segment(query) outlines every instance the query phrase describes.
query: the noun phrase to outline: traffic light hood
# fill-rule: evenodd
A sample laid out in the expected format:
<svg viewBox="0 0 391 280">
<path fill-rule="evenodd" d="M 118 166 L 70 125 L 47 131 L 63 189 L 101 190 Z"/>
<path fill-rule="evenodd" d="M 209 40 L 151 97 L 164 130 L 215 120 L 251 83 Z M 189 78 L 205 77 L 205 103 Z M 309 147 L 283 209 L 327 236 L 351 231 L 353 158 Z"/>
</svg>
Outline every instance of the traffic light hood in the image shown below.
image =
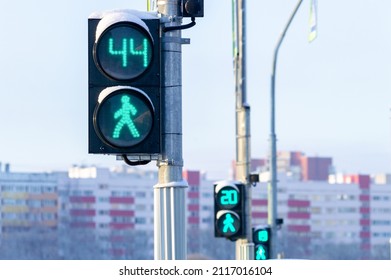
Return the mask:
<svg viewBox="0 0 391 280">
<path fill-rule="evenodd" d="M 142 21 L 142 17 L 139 17 L 138 14 L 144 14 L 140 12 L 132 10 L 122 10 L 119 12 L 109 12 L 103 13 L 103 16 L 99 22 L 96 29 L 95 43 L 97 43 L 100 37 L 103 33 L 106 30 L 113 25 L 118 23 L 125 22 L 135 24 L 139 26 L 148 32 L 150 37 L 152 38 L 148 26 Z"/>
</svg>

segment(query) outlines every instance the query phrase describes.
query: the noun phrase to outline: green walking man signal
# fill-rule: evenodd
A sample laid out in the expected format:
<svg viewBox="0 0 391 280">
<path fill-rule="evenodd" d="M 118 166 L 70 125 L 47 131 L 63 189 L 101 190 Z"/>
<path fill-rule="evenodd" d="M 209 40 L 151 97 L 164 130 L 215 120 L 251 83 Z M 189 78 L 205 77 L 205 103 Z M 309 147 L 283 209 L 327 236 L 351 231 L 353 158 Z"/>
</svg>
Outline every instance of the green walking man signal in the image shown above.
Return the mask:
<svg viewBox="0 0 391 280">
<path fill-rule="evenodd" d="M 265 248 L 262 246 L 258 246 L 256 247 L 255 258 L 257 260 L 266 260 L 267 258 L 267 254 Z"/>
<path fill-rule="evenodd" d="M 223 232 L 226 233 L 229 231 L 233 233 L 237 232 L 236 231 L 234 224 L 234 219 L 233 219 L 231 214 L 227 213 L 223 222 L 224 227 L 223 228 Z"/>
<path fill-rule="evenodd" d="M 136 107 L 132 104 L 130 102 L 130 97 L 126 95 L 125 95 L 121 97 L 122 106 L 119 110 L 115 112 L 114 117 L 116 119 L 120 118 L 120 119 L 115 128 L 113 132 L 113 138 L 119 138 L 122 128 L 126 125 L 127 125 L 130 131 L 131 135 L 135 138 L 141 137 L 140 136 L 139 131 L 138 131 L 133 122 L 131 116 L 132 116 L 136 115 L 137 111 Z"/>
</svg>

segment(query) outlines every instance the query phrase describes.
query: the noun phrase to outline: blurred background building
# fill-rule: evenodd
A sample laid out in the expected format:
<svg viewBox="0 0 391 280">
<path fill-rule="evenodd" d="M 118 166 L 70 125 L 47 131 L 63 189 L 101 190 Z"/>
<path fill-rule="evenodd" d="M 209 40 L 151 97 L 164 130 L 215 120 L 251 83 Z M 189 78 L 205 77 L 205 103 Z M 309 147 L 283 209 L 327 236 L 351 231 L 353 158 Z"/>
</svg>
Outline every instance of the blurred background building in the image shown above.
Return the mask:
<svg viewBox="0 0 391 280">
<path fill-rule="evenodd" d="M 157 173 L 123 165 L 110 169 L 91 166 L 73 166 L 66 172 L 40 173 L 13 173 L 8 165 L 0 173 L 0 232 L 1 242 L 0 259 L 153 259 L 154 202 L 153 187 L 157 181 Z M 388 259 L 391 230 L 391 177 L 386 174 L 369 175 L 357 174 L 352 175 L 336 173 L 332 165 L 332 159 L 327 157 L 308 157 L 300 152 L 279 152 L 278 157 L 278 217 L 284 219 L 279 234 L 278 251 L 287 258 L 328 259 Z M 224 239 L 214 237 L 214 206 L 213 185 L 215 181 L 227 179 L 209 180 L 206 173 L 195 170 L 184 170 L 184 177 L 188 182 L 186 207 L 188 238 L 188 255 L 199 255 L 212 259 L 234 259 L 234 243 Z M 251 168 L 260 174 L 261 182 L 254 187 L 252 198 L 252 219 L 254 226 L 267 223 L 267 182 L 268 178 L 267 159 L 253 159 Z"/>
</svg>

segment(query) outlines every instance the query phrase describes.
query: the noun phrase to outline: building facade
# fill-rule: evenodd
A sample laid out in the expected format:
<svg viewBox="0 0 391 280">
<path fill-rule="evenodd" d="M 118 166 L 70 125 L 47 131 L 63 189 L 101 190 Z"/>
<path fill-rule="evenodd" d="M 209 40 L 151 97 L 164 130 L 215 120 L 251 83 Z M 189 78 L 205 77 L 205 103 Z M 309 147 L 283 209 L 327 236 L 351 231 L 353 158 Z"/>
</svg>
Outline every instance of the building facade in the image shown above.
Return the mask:
<svg viewBox="0 0 391 280">
<path fill-rule="evenodd" d="M 158 182 L 157 171 L 147 171 L 126 166 L 111 169 L 105 168 L 74 166 L 68 172 L 46 173 L 18 173 L 4 172 L 0 173 L 0 236 L 3 241 L 19 232 L 30 232 L 37 228 L 41 229 L 40 235 L 56 232 L 55 254 L 52 249 L 43 254 L 46 258 L 85 259 L 153 259 L 154 203 L 153 186 Z M 305 177 L 298 165 L 303 157 L 300 153 L 295 153 L 292 160 L 290 155 L 285 157 L 284 166 L 278 176 L 278 217 L 284 219 L 278 234 L 278 251 L 287 258 L 344 259 L 356 259 L 389 258 L 389 241 L 391 237 L 391 182 L 381 177 L 372 178 L 367 175 L 353 175 L 329 174 L 327 179 L 323 181 L 324 174 Z M 214 180 L 209 180 L 206 175 L 198 171 L 185 170 L 183 175 L 189 184 L 186 194 L 187 250 L 189 255 L 202 255 L 215 259 L 233 259 L 235 255 L 234 243 L 223 238 L 214 238 L 214 199 L 213 188 Z M 267 225 L 268 209 L 267 182 L 260 182 L 252 190 L 252 226 Z M 330 170 L 330 160 L 326 159 L 319 165 L 323 171 Z M 2 242 L 0 246 L 4 246 L 10 242 Z"/>
</svg>

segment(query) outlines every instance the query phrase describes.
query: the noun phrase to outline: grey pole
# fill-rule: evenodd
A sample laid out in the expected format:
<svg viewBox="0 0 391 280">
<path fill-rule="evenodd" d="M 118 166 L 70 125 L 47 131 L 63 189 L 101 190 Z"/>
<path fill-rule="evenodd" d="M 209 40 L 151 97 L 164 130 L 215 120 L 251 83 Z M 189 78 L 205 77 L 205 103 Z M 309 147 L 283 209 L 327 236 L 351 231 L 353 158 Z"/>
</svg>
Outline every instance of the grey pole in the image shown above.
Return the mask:
<svg viewBox="0 0 391 280">
<path fill-rule="evenodd" d="M 247 103 L 246 88 L 246 25 L 245 9 L 246 10 L 245 0 L 235 0 L 233 3 L 233 13 L 234 53 L 234 63 L 236 91 L 236 180 L 243 182 L 246 186 L 246 196 L 245 200 L 246 210 L 245 218 L 246 226 L 246 238 L 236 240 L 236 259 L 241 260 L 254 260 L 254 245 L 252 242 L 251 205 L 252 189 L 249 181 L 250 169 L 250 107 Z"/>
<path fill-rule="evenodd" d="M 391 259 L 391 237 L 389 241 L 390 245 L 390 261 Z"/>
<path fill-rule="evenodd" d="M 284 29 L 280 36 L 274 51 L 274 56 L 272 68 L 271 81 L 271 120 L 270 143 L 270 170 L 271 176 L 270 181 L 268 185 L 268 223 L 271 228 L 271 241 L 272 243 L 270 255 L 274 260 L 277 256 L 277 226 L 276 222 L 277 216 L 277 151 L 276 144 L 275 121 L 275 85 L 276 69 L 278 52 L 284 38 L 289 27 L 301 4 L 303 0 L 299 0 Z"/>
<path fill-rule="evenodd" d="M 162 51 L 162 110 L 163 114 L 162 127 L 162 153 L 157 163 L 158 167 L 158 184 L 154 186 L 154 245 L 155 243 L 154 256 L 155 260 L 185 260 L 187 257 L 187 248 L 185 214 L 185 192 L 188 185 L 182 176 L 183 161 L 182 156 L 182 98 L 181 75 L 182 71 L 181 30 L 171 30 L 166 32 L 161 31 Z M 161 19 L 162 25 L 175 27 L 181 25 L 182 19 L 180 12 L 181 0 L 159 0 L 157 3 L 157 8 L 162 17 Z"/>
</svg>

